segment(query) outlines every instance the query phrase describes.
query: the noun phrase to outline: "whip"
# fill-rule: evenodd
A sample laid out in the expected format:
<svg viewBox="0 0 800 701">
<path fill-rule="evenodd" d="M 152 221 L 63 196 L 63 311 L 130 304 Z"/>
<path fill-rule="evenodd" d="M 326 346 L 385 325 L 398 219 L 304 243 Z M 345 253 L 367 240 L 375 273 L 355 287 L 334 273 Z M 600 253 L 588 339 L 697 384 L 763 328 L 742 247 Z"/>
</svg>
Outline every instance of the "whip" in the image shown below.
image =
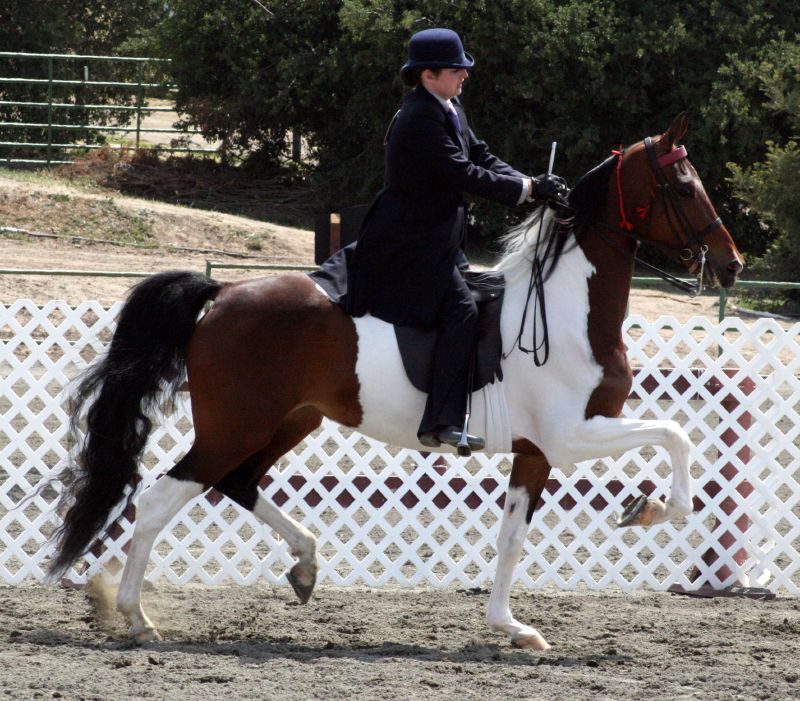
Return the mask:
<svg viewBox="0 0 800 701">
<path fill-rule="evenodd" d="M 256 4 L 262 8 L 268 15 L 273 16 L 274 16 L 274 12 L 273 12 L 268 8 L 259 0 L 253 0 Z"/>
<path fill-rule="evenodd" d="M 548 168 L 547 173 L 548 175 L 552 174 L 557 143 L 556 141 L 553 141 L 551 145 L 551 149 Z"/>
</svg>

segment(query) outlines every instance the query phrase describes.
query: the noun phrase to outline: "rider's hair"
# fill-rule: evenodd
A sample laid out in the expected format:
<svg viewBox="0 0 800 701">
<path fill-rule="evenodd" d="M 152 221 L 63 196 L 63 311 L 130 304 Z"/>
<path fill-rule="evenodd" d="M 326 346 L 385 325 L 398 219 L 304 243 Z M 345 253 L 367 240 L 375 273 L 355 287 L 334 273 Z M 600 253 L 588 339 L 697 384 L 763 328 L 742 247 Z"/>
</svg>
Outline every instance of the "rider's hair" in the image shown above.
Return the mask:
<svg viewBox="0 0 800 701">
<path fill-rule="evenodd" d="M 430 70 L 434 75 L 438 76 L 442 69 L 441 67 L 424 67 L 408 70 L 410 71 L 401 72 L 401 77 L 404 83 L 410 87 L 415 87 L 416 85 L 421 83 L 421 75 L 424 70 Z"/>
</svg>

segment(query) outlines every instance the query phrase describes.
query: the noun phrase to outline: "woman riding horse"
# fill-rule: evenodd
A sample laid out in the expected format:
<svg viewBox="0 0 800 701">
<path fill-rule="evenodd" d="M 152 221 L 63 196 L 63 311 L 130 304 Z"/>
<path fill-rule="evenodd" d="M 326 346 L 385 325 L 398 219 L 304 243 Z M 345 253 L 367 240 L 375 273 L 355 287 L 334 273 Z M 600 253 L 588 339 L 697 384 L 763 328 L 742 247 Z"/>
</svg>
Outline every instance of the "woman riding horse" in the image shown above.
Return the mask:
<svg viewBox="0 0 800 701">
<path fill-rule="evenodd" d="M 386 132 L 385 183 L 370 208 L 358 242 L 326 263 L 316 279 L 334 299 L 338 295 L 325 281 L 348 275 L 346 298 L 338 299 L 352 316 L 369 314 L 396 325 L 438 329 L 438 336 L 432 366 L 430 391 L 418 432 L 419 441 L 425 446 L 458 445 L 462 435 L 469 384 L 468 370 L 476 336 L 477 309 L 461 273 L 470 266 L 464 254 L 466 227 L 464 193 L 487 198 L 511 207 L 532 198 L 557 198 L 567 193 L 563 179 L 554 176 L 526 177 L 489 152 L 487 145 L 474 136 L 458 98 L 475 60 L 464 51 L 459 35 L 450 29 L 434 28 L 415 33 L 408 43 L 408 61 L 400 70 L 404 82 L 412 87 Z M 485 439 L 475 436 L 466 436 L 470 449 L 483 449 Z"/>
<path fill-rule="evenodd" d="M 187 372 L 195 437 L 191 449 L 138 497 L 135 526 L 116 601 L 136 640 L 154 640 L 160 635 L 142 608 L 141 593 L 150 553 L 160 533 L 187 504 L 213 486 L 283 537 L 297 561 L 286 574 L 301 602 L 309 601 L 318 573 L 316 536 L 273 503 L 258 486 L 275 461 L 319 427 L 324 416 L 391 445 L 419 448 L 415 428 L 426 399 L 404 372 L 392 325 L 370 315 L 354 318 L 346 314 L 305 274 L 288 275 L 222 284 L 196 272 L 164 272 L 138 283 L 122 310 L 107 354 L 87 371 L 76 388 L 72 417 L 77 444 L 61 477 L 63 522 L 55 533 L 56 547 L 50 573 L 64 574 L 132 499 L 151 428 L 151 409 L 161 400 L 165 377 L 176 392 Z M 564 237 L 548 266 L 540 291 L 548 300 L 548 336 L 553 352 L 547 363 L 537 364 L 521 351 L 509 350 L 502 363 L 506 434 L 514 456 L 497 543 L 494 581 L 486 615 L 490 629 L 505 633 L 515 645 L 542 650 L 549 644 L 535 628 L 514 618 L 510 606 L 511 587 L 534 511 L 553 468 L 649 445 L 664 446 L 673 476 L 667 499 L 641 497 L 625 513 L 620 525 L 653 525 L 689 515 L 693 509 L 689 436 L 675 421 L 619 419 L 633 382 L 622 331 L 638 243 L 650 243 L 697 275 L 731 287 L 743 266 L 739 252 L 713 206 L 680 141 L 688 129 L 685 115 L 679 115 L 664 133 L 618 152 L 578 181 L 568 200 L 575 216 L 567 227 L 549 227 L 553 214 L 544 207 L 511 239 L 498 269 L 507 280 L 500 326 L 508 345 L 534 328 L 528 309 L 531 270 L 539 269 L 541 244 L 554 235 Z M 475 402 L 476 419 L 488 419 L 490 402 Z M 85 436 L 77 435 L 85 415 Z M 436 451 L 454 452 L 443 443 Z M 211 299 L 214 305 L 198 320 Z"/>
</svg>

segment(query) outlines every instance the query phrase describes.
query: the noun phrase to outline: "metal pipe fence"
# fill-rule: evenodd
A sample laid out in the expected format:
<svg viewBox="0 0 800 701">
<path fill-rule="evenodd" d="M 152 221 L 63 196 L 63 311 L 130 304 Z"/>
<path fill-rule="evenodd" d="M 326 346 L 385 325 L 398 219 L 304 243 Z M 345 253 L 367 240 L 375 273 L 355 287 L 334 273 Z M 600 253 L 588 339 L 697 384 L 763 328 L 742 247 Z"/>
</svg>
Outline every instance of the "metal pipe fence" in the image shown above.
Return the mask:
<svg viewBox="0 0 800 701">
<path fill-rule="evenodd" d="M 156 273 L 137 271 L 101 271 L 85 270 L 0 268 L 0 275 L 38 275 L 104 277 L 124 277 L 137 278 L 146 277 Z M 205 266 L 205 274 L 211 277 L 214 270 L 246 270 L 272 272 L 309 272 L 317 269 L 316 265 L 306 265 L 294 263 L 226 263 L 207 260 Z M 741 280 L 736 283 L 736 289 L 775 290 L 800 289 L 800 282 L 764 281 L 755 281 Z M 656 277 L 637 276 L 632 279 L 632 288 L 665 286 L 664 280 Z M 728 290 L 720 288 L 718 292 L 719 296 L 719 305 L 718 322 L 727 317 Z"/>
<path fill-rule="evenodd" d="M 182 137 L 201 133 L 197 130 L 144 128 L 142 124 L 144 117 L 153 112 L 172 112 L 172 108 L 147 104 L 147 91 L 169 93 L 174 87 L 167 82 L 151 82 L 145 79 L 145 69 L 162 64 L 170 64 L 169 59 L 138 57 L 0 52 L 0 59 L 15 59 L 23 61 L 45 60 L 46 64 L 46 77 L 0 76 L 0 115 L 6 115 L 22 108 L 28 114 L 40 110 L 47 115 L 39 121 L 0 119 L 0 133 L 23 132 L 20 139 L 7 138 L 0 141 L 0 153 L 10 151 L 10 155 L 0 155 L 0 163 L 57 165 L 73 163 L 62 151 L 75 150 L 95 150 L 103 147 L 104 133 L 127 133 L 133 136 L 135 148 L 140 148 L 142 135 L 155 133 L 174 134 Z M 135 80 L 89 80 L 89 62 L 126 65 L 135 66 Z M 75 90 L 88 89 L 95 98 L 99 97 L 102 89 L 116 88 L 121 94 L 122 104 L 114 104 L 79 101 Z M 56 67 L 61 63 L 84 61 L 83 80 L 56 78 Z M 44 99 L 13 100 L 6 86 L 38 86 Z M 151 148 L 164 152 L 215 153 L 213 148 L 158 145 Z M 120 119 L 114 124 L 101 124 L 91 116 L 113 111 L 122 115 L 131 114 L 125 123 Z M 63 123 L 56 121 L 57 114 L 69 114 L 81 109 L 85 114 L 81 123 Z M 57 140 L 57 136 L 65 132 L 83 133 L 90 137 L 83 141 Z M 14 151 L 44 151 L 44 158 L 15 157 Z M 69 88 L 74 97 L 74 102 L 54 96 L 57 88 Z M 32 132 L 43 134 L 37 141 L 28 135 Z M 134 104 L 124 104 L 129 97 Z"/>
</svg>

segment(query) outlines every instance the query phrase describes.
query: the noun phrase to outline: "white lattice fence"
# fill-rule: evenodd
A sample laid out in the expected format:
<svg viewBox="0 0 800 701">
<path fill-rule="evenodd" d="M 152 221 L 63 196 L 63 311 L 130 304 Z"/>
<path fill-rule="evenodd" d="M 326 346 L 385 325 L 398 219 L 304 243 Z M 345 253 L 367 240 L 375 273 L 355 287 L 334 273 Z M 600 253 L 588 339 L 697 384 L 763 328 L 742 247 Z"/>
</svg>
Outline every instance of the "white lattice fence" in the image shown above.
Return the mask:
<svg viewBox="0 0 800 701">
<path fill-rule="evenodd" d="M 598 589 L 614 583 L 624 588 L 730 584 L 748 577 L 772 589 L 800 593 L 800 451 L 797 446 L 800 408 L 800 324 L 786 331 L 773 321 L 726 320 L 724 327 L 698 317 L 685 325 L 664 317 L 655 323 L 632 317 L 626 324 L 631 360 L 639 368 L 626 416 L 676 419 L 691 433 L 697 512 L 681 523 L 650 529 L 613 529 L 613 518 L 639 489 L 664 496 L 670 477 L 663 452 L 647 449 L 554 471 L 528 539 L 518 578 L 528 587 L 551 583 L 566 589 L 582 583 Z M 386 583 L 479 586 L 490 580 L 509 463 L 505 456 L 439 459 L 385 446 L 328 422 L 275 466 L 263 486 L 267 495 L 319 535 L 321 581 L 382 585 Z M 43 578 L 49 553 L 44 541 L 53 529 L 55 491 L 51 488 L 15 509 L 41 479 L 55 473 L 66 453 L 65 385 L 108 343 L 116 311 L 88 302 L 74 309 L 57 301 L 42 307 L 24 300 L 0 309 L 0 577 L 9 582 Z M 247 513 L 215 494 L 197 499 L 162 533 L 148 575 L 149 579 L 252 582 L 261 577 L 278 584 L 291 562 L 284 543 Z M 146 453 L 143 483 L 148 484 L 181 457 L 193 438 L 185 399 L 174 413 L 158 422 Z M 122 514 L 74 577 L 78 579 L 125 556 L 133 513 Z"/>
</svg>

